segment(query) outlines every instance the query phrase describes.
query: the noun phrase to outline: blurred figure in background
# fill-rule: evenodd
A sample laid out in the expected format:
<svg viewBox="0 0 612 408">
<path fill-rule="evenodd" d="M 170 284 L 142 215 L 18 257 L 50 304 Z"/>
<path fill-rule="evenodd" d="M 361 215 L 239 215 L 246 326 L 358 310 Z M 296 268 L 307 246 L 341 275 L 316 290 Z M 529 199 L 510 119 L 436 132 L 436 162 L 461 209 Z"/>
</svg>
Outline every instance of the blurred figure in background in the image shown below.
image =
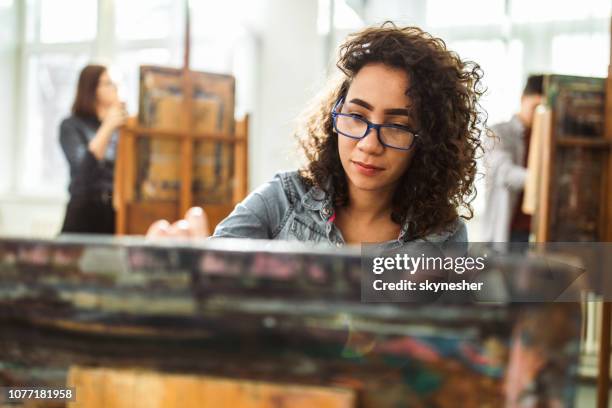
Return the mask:
<svg viewBox="0 0 612 408">
<path fill-rule="evenodd" d="M 491 127 L 495 137 L 487 140 L 484 160 L 485 166 L 485 210 L 483 216 L 483 242 L 528 242 L 531 224 L 531 216 L 522 211 L 523 192 L 527 175 L 527 161 L 533 120 L 536 107 L 543 101 L 543 75 L 532 75 L 528 79 L 521 97 L 520 111 L 507 122 L 500 123 Z"/>
<path fill-rule="evenodd" d="M 117 140 L 117 128 L 124 124 L 127 117 L 124 104 L 120 102 L 116 85 L 111 78 L 106 67 L 99 65 L 88 65 L 80 73 L 75 100 L 72 109 L 72 115 L 61 122 L 59 139 L 70 168 L 70 183 L 69 187 L 70 197 L 61 233 L 82 233 L 115 234 L 115 213 L 112 201 L 115 156 Z"/>
</svg>

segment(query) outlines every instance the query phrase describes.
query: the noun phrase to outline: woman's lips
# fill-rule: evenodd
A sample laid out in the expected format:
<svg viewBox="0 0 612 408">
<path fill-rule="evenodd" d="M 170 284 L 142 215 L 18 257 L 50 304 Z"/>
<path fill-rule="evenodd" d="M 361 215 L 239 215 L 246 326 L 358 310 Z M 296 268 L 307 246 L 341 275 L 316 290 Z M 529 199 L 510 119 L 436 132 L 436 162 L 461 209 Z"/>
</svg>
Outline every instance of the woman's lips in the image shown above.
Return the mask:
<svg viewBox="0 0 612 408">
<path fill-rule="evenodd" d="M 366 164 L 361 162 L 355 161 L 351 161 L 355 167 L 357 171 L 364 175 L 371 176 L 378 174 L 384 170 L 384 169 L 379 167 Z"/>
</svg>

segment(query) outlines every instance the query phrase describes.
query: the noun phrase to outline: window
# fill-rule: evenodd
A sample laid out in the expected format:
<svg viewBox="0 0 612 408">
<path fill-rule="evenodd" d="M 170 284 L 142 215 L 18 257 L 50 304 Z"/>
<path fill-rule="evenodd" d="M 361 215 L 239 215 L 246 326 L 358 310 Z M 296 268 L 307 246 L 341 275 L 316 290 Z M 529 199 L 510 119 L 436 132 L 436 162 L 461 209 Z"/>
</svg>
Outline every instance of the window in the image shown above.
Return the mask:
<svg viewBox="0 0 612 408">
<path fill-rule="evenodd" d="M 609 28 L 612 3 L 608 0 L 449 0 L 397 1 L 371 0 L 367 2 L 353 1 L 349 3 L 367 4 L 361 14 L 366 24 L 378 24 L 388 18 L 396 20 L 399 24 L 420 26 L 434 35 L 443 38 L 450 49 L 455 51 L 464 59 L 471 59 L 478 63 L 484 71 L 483 83 L 488 89 L 481 102 L 488 114 L 488 125 L 508 119 L 519 109 L 520 97 L 526 77 L 532 73 L 550 73 L 591 76 L 606 76 L 609 62 L 610 43 Z M 478 239 L 478 214 L 483 208 L 483 194 L 478 194 L 474 203 L 476 218 L 470 232 L 471 239 Z M 482 179 L 476 186 L 482 192 Z M 320 22 L 328 24 L 329 18 L 328 13 L 326 19 Z M 331 0 L 319 0 L 327 4 Z"/>
<path fill-rule="evenodd" d="M 40 11 L 40 27 L 37 33 L 40 43 L 71 43 L 78 42 L 91 41 L 96 37 L 97 17 L 97 0 L 38 0 L 38 7 Z M 72 16 L 78 16 L 78 18 L 70 18 L 69 23 L 67 22 L 68 10 Z"/>
<path fill-rule="evenodd" d="M 605 33 L 593 34 L 578 34 L 564 34 L 553 37 L 552 46 L 552 61 L 551 63 L 552 71 L 571 75 L 607 77 L 607 69 L 610 59 L 609 34 Z"/>
<path fill-rule="evenodd" d="M 30 0 L 17 3 L 23 10 L 26 38 L 22 46 L 21 71 L 20 82 L 17 86 L 21 103 L 17 108 L 18 118 L 16 129 L 19 157 L 17 161 L 16 178 L 15 183 L 23 193 L 47 195 L 65 191 L 68 175 L 66 163 L 58 143 L 58 129 L 61 119 L 69 114 L 79 70 L 90 60 L 94 50 L 98 16 L 98 5 L 96 0 Z M 80 17 L 66 24 L 66 10 L 69 10 Z"/>
<path fill-rule="evenodd" d="M 504 15 L 504 1 L 498 0 L 465 0 L 461 1 L 451 0 L 427 0 L 426 21 L 428 26 L 433 27 L 441 27 L 485 25 L 491 25 L 503 23 Z"/>
<path fill-rule="evenodd" d="M 191 66 L 193 70 L 233 74 L 236 79 L 236 115 L 240 115 L 246 112 L 252 112 L 255 104 L 255 86 L 257 67 L 256 63 L 258 45 L 254 35 L 258 17 L 262 18 L 261 13 L 265 13 L 265 2 L 261 0 L 225 0 L 219 3 L 213 0 L 191 1 L 191 29 L 192 33 Z"/>
<path fill-rule="evenodd" d="M 489 114 L 489 125 L 508 119 L 519 107 L 521 93 L 526 77 L 532 73 L 551 73 L 593 76 L 606 76 L 609 59 L 609 32 L 610 0 L 585 0 L 578 2 L 571 0 L 474 0 L 458 2 L 450 0 L 427 0 L 426 29 L 432 29 L 448 42 L 450 48 L 458 52 L 462 58 L 472 59 L 480 64 L 484 72 L 484 83 L 489 89 L 480 102 Z M 470 228 L 470 237 L 477 240 L 480 235 L 478 217 L 484 206 L 483 179 L 477 179 L 476 186 L 479 192 L 474 203 L 476 217 Z"/>
<path fill-rule="evenodd" d="M 333 20 L 335 30 L 351 30 L 358 29 L 363 26 L 364 23 L 362 19 L 352 6 L 347 3 L 347 0 L 319 0 L 318 8 L 319 9 L 317 25 L 319 34 L 326 34 L 330 32 L 330 28 L 329 25 L 330 21 L 331 1 L 334 1 L 333 6 L 334 15 Z"/>
<path fill-rule="evenodd" d="M 15 14 L 13 8 L 14 8 L 14 4 L 12 0 L 0 0 L 0 48 L 4 48 L 8 44 L 13 44 L 15 39 L 15 22 L 14 16 Z"/>
<path fill-rule="evenodd" d="M 516 110 L 522 87 L 522 75 L 523 51 L 522 43 L 516 40 L 509 43 L 506 43 L 499 39 L 491 40 L 476 40 L 454 41 L 449 42 L 448 47 L 459 54 L 461 58 L 477 62 L 483 71 L 482 85 L 488 89 L 479 102 L 487 111 L 489 126 L 506 119 Z M 473 204 L 476 213 L 484 210 L 483 194 L 478 194 Z M 484 180 L 481 175 L 483 170 L 479 163 L 479 173 L 476 178 L 476 189 L 481 193 L 484 189 Z"/>
<path fill-rule="evenodd" d="M 475 40 L 453 41 L 448 42 L 448 48 L 458 53 L 462 59 L 474 61 L 479 64 L 483 72 L 482 84 L 487 90 L 480 102 L 487 111 L 489 125 L 507 119 L 510 114 L 515 111 L 522 87 L 522 69 L 523 49 L 521 41 L 514 41 L 507 43 L 499 39 L 491 40 Z"/>
<path fill-rule="evenodd" d="M 590 0 L 586 1 L 566 0 L 511 0 L 510 14 L 512 19 L 516 23 L 539 22 L 546 22 L 568 20 L 578 20 L 601 17 L 610 15 L 610 6 L 611 4 L 609 0 Z"/>
<path fill-rule="evenodd" d="M 130 0 L 128 1 L 117 1 L 115 14 L 116 18 L 116 33 L 117 37 L 120 41 L 131 40 L 166 39 L 172 32 L 171 26 L 173 22 L 172 15 L 178 11 L 172 4 L 181 2 L 166 0 Z"/>
<path fill-rule="evenodd" d="M 86 53 L 41 53 L 28 58 L 27 74 L 28 78 L 26 92 L 28 120 L 25 124 L 26 145 L 25 156 L 20 162 L 24 164 L 21 170 L 20 185 L 32 192 L 50 193 L 49 189 L 44 189 L 45 185 L 50 186 L 61 185 L 67 183 L 67 171 L 64 157 L 58 142 L 58 129 L 61 119 L 69 113 L 75 89 L 75 79 L 78 75 L 79 69 L 86 64 L 88 58 Z"/>
<path fill-rule="evenodd" d="M 0 191 L 6 191 L 10 189 L 13 182 L 12 178 L 14 171 L 14 152 L 15 148 L 14 144 L 15 106 L 15 85 L 13 81 L 7 80 L 14 77 L 16 73 L 17 38 L 16 9 L 14 1 L 10 0 L 0 0 L 0 79 L 0 95 L 4 95 L 0 100 L 0 124 L 3 128 L 0 132 Z"/>
<path fill-rule="evenodd" d="M 150 64 L 182 67 L 185 11 L 185 0 L 26 0 L 22 1 L 0 0 L 0 22 L 4 22 L 3 8 L 20 8 L 19 12 L 11 10 L 11 17 L 21 15 L 25 34 L 21 42 L 22 55 L 18 62 L 21 75 L 12 74 L 8 77 L 18 77 L 20 82 L 14 87 L 19 91 L 15 134 L 20 136 L 10 138 L 20 156 L 14 160 L 13 182 L 2 179 L 0 185 L 15 185 L 21 194 L 58 196 L 66 194 L 68 171 L 65 159 L 58 142 L 59 123 L 70 113 L 79 72 L 88 63 L 101 63 L 110 67 L 112 75 L 118 79 L 120 96 L 126 101 L 130 115 L 136 115 L 139 83 L 139 65 Z M 245 91 L 251 92 L 253 75 L 247 76 L 236 62 L 251 67 L 255 66 L 253 47 L 255 43 L 242 25 L 262 1 L 226 0 L 221 8 L 216 2 L 212 8 L 209 1 L 192 1 L 192 69 L 233 72 L 243 77 L 237 79 L 237 102 L 245 109 Z M 17 38 L 10 24 L 0 24 L 0 39 L 10 36 Z M 240 18 L 236 19 L 236 10 L 241 10 Z M 67 20 L 67 14 L 78 17 Z M 233 25 L 227 25 L 229 14 Z M 2 66 L 0 73 L 9 69 Z"/>
</svg>

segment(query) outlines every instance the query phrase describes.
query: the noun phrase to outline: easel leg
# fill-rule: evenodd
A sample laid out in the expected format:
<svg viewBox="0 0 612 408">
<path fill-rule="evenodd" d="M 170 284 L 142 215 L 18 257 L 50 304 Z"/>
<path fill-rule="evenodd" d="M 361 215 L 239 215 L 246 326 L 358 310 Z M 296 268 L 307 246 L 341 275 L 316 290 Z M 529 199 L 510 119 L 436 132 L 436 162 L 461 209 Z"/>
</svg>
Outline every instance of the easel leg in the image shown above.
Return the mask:
<svg viewBox="0 0 612 408">
<path fill-rule="evenodd" d="M 611 319 L 612 303 L 608 302 L 603 302 L 602 312 L 601 331 L 598 360 L 598 371 L 597 394 L 597 408 L 608 408 L 610 378 L 610 341 Z"/>
</svg>

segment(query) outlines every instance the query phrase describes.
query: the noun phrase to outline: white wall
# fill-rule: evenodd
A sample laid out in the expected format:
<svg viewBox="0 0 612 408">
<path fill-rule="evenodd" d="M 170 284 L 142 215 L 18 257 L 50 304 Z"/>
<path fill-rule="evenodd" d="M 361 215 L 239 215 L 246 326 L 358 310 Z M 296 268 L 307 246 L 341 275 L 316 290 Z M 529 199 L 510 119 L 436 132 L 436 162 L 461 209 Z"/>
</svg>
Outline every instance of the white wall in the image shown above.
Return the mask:
<svg viewBox="0 0 612 408">
<path fill-rule="evenodd" d="M 59 231 L 62 223 L 65 210 L 65 201 L 61 199 L 15 196 L 4 196 L 0 201 L 0 236 L 54 237 Z"/>
<path fill-rule="evenodd" d="M 249 142 L 249 159 L 250 189 L 254 188 L 270 179 L 278 170 L 295 168 L 295 145 L 293 135 L 294 125 L 293 121 L 322 83 L 323 59 L 322 51 L 323 41 L 317 34 L 317 1 L 309 0 L 271 0 L 267 2 L 261 34 L 261 50 L 259 72 L 257 105 L 253 113 L 253 132 Z"/>
</svg>

